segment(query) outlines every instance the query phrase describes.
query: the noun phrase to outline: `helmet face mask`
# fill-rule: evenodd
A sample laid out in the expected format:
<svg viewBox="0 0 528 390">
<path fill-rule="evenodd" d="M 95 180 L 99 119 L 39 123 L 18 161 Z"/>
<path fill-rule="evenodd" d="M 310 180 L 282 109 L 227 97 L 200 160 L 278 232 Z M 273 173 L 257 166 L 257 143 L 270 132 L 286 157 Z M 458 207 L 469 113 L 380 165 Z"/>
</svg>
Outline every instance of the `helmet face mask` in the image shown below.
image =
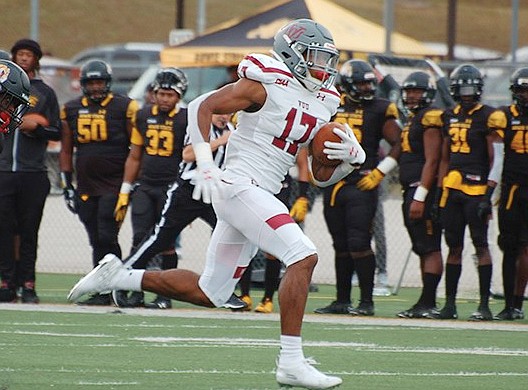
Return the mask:
<svg viewBox="0 0 528 390">
<path fill-rule="evenodd" d="M 528 112 L 528 67 L 518 69 L 514 72 L 511 78 L 510 89 L 512 93 L 512 99 L 514 103 L 517 107 L 522 113 L 527 114 Z"/>
<path fill-rule="evenodd" d="M 349 60 L 342 65 L 339 72 L 339 84 L 350 100 L 358 102 L 368 103 L 374 99 L 377 87 L 377 78 L 371 65 L 365 61 L 361 60 Z"/>
<path fill-rule="evenodd" d="M 333 39 L 329 31 L 321 25 L 309 19 L 298 19 L 289 23 L 278 31 L 274 39 L 273 53 L 277 59 L 285 63 L 287 67 L 291 70 L 295 78 L 309 91 L 314 92 L 322 88 L 328 88 L 334 85 L 335 80 L 337 73 L 337 66 L 339 58 L 339 53 L 334 44 Z"/>
<path fill-rule="evenodd" d="M 416 111 L 423 108 L 429 107 L 433 101 L 436 93 L 436 87 L 430 75 L 422 71 L 418 71 L 410 74 L 404 81 L 401 88 L 402 100 L 407 109 L 411 111 Z M 416 93 L 412 91 L 419 91 Z"/>
<path fill-rule="evenodd" d="M 156 92 L 160 89 L 168 89 L 173 90 L 179 95 L 180 99 L 184 96 L 186 92 L 188 87 L 188 83 L 187 78 L 183 71 L 173 67 L 168 68 L 164 68 L 159 71 L 154 82 L 154 91 Z"/>
<path fill-rule="evenodd" d="M 7 60 L 0 60 L 0 133 L 7 133 L 16 129 L 22 122 L 22 117 L 29 107 L 30 103 L 30 82 L 28 77 L 24 70 L 14 63 Z"/>
<path fill-rule="evenodd" d="M 80 83 L 83 94 L 89 99 L 97 103 L 98 103 L 105 99 L 110 92 L 112 77 L 112 71 L 110 65 L 103 61 L 99 60 L 90 60 L 81 67 L 81 72 Z"/>
<path fill-rule="evenodd" d="M 483 82 L 483 78 L 481 73 L 474 65 L 468 64 L 463 64 L 454 69 L 450 77 L 450 92 L 454 100 L 464 108 L 469 109 L 476 105 L 480 100 L 484 83 Z"/>
</svg>

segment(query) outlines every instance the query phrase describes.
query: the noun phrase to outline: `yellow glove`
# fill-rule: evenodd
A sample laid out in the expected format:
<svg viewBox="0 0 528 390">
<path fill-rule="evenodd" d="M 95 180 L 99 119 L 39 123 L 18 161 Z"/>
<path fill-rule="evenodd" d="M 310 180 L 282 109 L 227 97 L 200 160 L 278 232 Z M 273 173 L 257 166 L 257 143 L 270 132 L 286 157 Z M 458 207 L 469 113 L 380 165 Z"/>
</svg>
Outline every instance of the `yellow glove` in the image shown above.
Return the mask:
<svg viewBox="0 0 528 390">
<path fill-rule="evenodd" d="M 372 190 L 376 188 L 380 184 L 383 179 L 385 175 L 377 168 L 375 168 L 367 175 L 362 178 L 356 185 L 357 188 L 363 191 Z"/>
<path fill-rule="evenodd" d="M 119 193 L 118 199 L 115 207 L 114 214 L 115 221 L 121 223 L 124 221 L 129 203 L 129 193 Z"/>
<path fill-rule="evenodd" d="M 301 223 L 304 222 L 306 215 L 308 211 L 309 201 L 306 197 L 298 197 L 293 205 L 290 210 L 290 215 L 297 223 Z"/>
</svg>

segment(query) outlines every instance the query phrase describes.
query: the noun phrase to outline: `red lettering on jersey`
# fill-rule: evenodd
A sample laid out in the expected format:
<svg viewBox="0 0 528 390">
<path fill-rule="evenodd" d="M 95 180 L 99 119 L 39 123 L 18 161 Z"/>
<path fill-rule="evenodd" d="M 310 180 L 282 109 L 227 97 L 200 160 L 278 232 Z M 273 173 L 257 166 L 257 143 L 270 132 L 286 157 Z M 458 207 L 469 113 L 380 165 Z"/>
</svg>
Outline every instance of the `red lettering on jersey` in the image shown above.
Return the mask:
<svg viewBox="0 0 528 390">
<path fill-rule="evenodd" d="M 289 81 L 284 79 L 276 79 L 275 82 L 275 84 L 283 86 L 286 86 L 287 87 L 289 83 Z"/>
<path fill-rule="evenodd" d="M 286 34 L 290 39 L 295 40 L 296 40 L 305 33 L 306 29 L 307 28 L 297 25 L 293 24 L 295 25 L 290 26 L 286 32 Z"/>
<path fill-rule="evenodd" d="M 289 214 L 278 214 L 266 220 L 266 223 L 274 230 L 276 230 L 282 226 L 291 223 L 295 223 L 295 222 Z"/>
<path fill-rule="evenodd" d="M 237 267 L 234 273 L 233 278 L 236 279 L 240 279 L 244 273 L 248 266 L 244 267 L 238 266 L 240 267 Z"/>
</svg>

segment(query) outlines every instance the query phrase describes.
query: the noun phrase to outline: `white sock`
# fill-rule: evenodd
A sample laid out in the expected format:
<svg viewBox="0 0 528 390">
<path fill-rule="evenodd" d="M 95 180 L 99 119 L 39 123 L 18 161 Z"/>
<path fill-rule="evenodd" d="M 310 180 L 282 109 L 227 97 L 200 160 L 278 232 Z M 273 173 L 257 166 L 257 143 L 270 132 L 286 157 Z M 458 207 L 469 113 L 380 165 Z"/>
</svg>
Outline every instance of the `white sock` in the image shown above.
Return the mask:
<svg viewBox="0 0 528 390">
<path fill-rule="evenodd" d="M 301 360 L 304 360 L 304 356 L 302 348 L 302 338 L 299 336 L 292 336 L 280 335 L 280 344 L 281 348 L 279 361 L 281 365 L 287 365 L 291 363 L 298 362 Z"/>
<path fill-rule="evenodd" d="M 139 269 L 126 269 L 121 274 L 116 282 L 116 287 L 115 289 L 119 290 L 138 291 L 142 291 L 141 285 L 143 277 L 145 270 Z"/>
</svg>

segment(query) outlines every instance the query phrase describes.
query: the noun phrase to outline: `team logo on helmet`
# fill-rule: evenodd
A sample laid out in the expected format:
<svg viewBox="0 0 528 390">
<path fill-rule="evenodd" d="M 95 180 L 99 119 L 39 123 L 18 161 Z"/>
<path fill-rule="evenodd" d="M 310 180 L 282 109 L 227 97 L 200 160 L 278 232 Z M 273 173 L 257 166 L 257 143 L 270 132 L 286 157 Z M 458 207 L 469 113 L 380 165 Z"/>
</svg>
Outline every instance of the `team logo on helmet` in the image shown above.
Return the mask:
<svg viewBox="0 0 528 390">
<path fill-rule="evenodd" d="M 7 80 L 11 70 L 10 69 L 7 65 L 1 64 L 0 65 L 0 83 L 4 83 Z"/>
</svg>

